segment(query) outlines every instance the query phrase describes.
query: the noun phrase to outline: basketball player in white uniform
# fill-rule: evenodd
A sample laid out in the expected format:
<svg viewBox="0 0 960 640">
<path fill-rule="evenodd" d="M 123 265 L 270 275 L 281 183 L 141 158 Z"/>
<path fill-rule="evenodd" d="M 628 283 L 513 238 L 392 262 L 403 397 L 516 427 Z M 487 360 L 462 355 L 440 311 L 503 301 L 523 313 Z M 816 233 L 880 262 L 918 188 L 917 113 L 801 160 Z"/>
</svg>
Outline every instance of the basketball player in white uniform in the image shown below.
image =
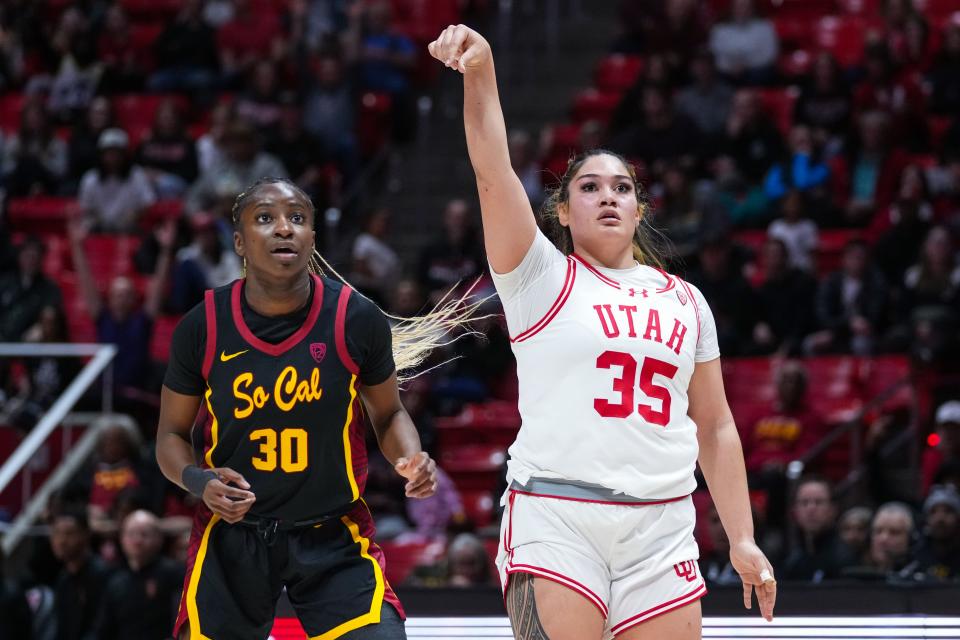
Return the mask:
<svg viewBox="0 0 960 640">
<path fill-rule="evenodd" d="M 459 24 L 447 28 L 429 47 L 431 55 L 464 75 L 464 118 L 469 153 L 477 178 L 488 258 L 504 308 L 518 367 L 522 428 L 509 452 L 507 501 L 497 562 L 515 636 L 522 639 L 666 638 L 683 640 L 700 637 L 700 598 L 707 592 L 697 566 L 698 550 L 694 538 L 694 467 L 699 461 L 731 544 L 731 562 L 744 582 L 744 605 L 750 607 L 754 588 L 764 617 L 771 620 L 776 594 L 772 566 L 754 542 L 742 449 L 723 389 L 714 319 L 699 290 L 654 266 L 658 260 L 647 239 L 641 192 L 632 169 L 616 154 L 594 150 L 572 161 L 545 210 L 557 230 L 553 244 L 539 230 L 522 186 L 511 167 L 490 46 L 479 34 Z"/>
</svg>

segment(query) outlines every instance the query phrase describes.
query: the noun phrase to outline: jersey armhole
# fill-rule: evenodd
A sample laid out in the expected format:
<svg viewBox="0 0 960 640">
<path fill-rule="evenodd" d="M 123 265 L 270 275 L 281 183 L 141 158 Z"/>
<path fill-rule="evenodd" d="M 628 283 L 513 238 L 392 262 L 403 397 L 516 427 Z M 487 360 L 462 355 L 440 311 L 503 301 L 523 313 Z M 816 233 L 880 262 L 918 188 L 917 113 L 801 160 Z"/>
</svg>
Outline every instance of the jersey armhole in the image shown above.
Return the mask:
<svg viewBox="0 0 960 640">
<path fill-rule="evenodd" d="M 202 373 L 204 379 L 208 379 L 215 355 L 216 345 L 216 314 L 214 300 L 214 290 L 208 289 L 205 293 L 205 312 L 207 333 L 206 338 L 205 353 L 203 362 Z"/>
<path fill-rule="evenodd" d="M 563 286 L 555 301 L 546 314 L 531 326 L 516 336 L 510 338 L 511 343 L 517 343 L 522 342 L 534 336 L 545 328 L 559 312 L 564 305 L 572 290 L 575 280 L 577 267 L 576 262 L 573 257 L 568 257 L 567 270 Z"/>
<path fill-rule="evenodd" d="M 352 358 L 347 347 L 345 337 L 345 327 L 346 315 L 348 303 L 352 290 L 349 286 L 344 285 L 341 290 L 338 299 L 335 323 L 335 339 L 337 354 L 343 365 L 354 375 L 359 375 L 359 367 Z"/>
<path fill-rule="evenodd" d="M 701 330 L 701 323 L 699 306 L 689 284 L 685 281 L 678 278 L 682 286 L 686 290 L 694 309 L 697 321 L 697 345 L 699 345 Z"/>
</svg>

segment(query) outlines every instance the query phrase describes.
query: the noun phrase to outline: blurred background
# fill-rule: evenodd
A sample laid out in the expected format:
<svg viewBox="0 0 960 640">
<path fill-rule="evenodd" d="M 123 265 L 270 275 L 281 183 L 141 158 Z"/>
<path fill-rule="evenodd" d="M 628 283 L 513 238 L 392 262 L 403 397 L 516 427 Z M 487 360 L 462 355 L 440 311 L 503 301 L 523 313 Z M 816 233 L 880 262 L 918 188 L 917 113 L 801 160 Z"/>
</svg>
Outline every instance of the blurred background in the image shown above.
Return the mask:
<svg viewBox="0 0 960 640">
<path fill-rule="evenodd" d="M 702 289 L 717 320 L 727 391 L 744 444 L 759 542 L 776 565 L 785 614 L 960 613 L 960 260 L 960 0 L 1 0 L 0 13 L 0 638 L 72 638 L 167 637 L 182 585 L 194 501 L 160 475 L 153 454 L 160 389 L 172 329 L 206 290 L 240 277 L 228 212 L 238 191 L 262 175 L 289 176 L 314 199 L 319 250 L 357 288 L 394 315 L 410 316 L 479 278 L 476 295 L 490 294 L 473 179 L 463 140 L 461 78 L 428 58 L 425 46 L 448 24 L 462 22 L 478 28 L 493 43 L 515 170 L 536 207 L 578 150 L 606 145 L 636 162 L 672 270 Z M 402 483 L 371 441 L 367 496 L 387 559 L 387 576 L 414 615 L 504 614 L 493 567 L 507 448 L 519 427 L 514 364 L 502 318 L 490 318 L 424 366 L 455 359 L 409 382 L 402 394 L 426 447 L 444 468 L 436 497 L 406 502 Z M 728 545 L 707 492 L 696 492 L 701 567 L 713 595 L 703 600 L 706 613 L 740 613 L 738 579 L 727 561 Z"/>
</svg>

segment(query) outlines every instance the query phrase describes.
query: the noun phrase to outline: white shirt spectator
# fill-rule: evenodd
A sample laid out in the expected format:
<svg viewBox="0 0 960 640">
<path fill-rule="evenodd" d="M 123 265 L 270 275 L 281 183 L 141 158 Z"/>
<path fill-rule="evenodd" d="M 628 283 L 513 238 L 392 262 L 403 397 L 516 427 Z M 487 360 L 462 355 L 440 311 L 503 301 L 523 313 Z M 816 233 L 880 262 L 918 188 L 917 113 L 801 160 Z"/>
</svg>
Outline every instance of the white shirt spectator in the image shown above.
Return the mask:
<svg viewBox="0 0 960 640">
<path fill-rule="evenodd" d="M 737 22 L 731 21 L 718 23 L 711 28 L 709 47 L 714 56 L 717 67 L 722 73 L 735 75 L 745 70 L 760 69 L 773 65 L 776 61 L 778 53 L 778 40 L 772 21 L 755 18 L 745 22 Z"/>
<path fill-rule="evenodd" d="M 814 253 L 819 246 L 818 231 L 817 225 L 809 219 L 803 219 L 792 222 L 782 219 L 777 219 L 771 223 L 768 229 L 768 236 L 782 241 L 786 247 L 787 251 L 789 264 L 793 267 L 810 272 L 814 270 Z"/>
</svg>

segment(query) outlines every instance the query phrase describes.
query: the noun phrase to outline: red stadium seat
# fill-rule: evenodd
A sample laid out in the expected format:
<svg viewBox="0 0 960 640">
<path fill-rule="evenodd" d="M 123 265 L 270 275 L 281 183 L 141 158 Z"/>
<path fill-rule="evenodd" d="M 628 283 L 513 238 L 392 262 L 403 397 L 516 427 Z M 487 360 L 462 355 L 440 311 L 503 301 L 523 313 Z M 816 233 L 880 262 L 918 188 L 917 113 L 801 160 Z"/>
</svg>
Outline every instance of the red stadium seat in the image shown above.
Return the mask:
<svg viewBox="0 0 960 640">
<path fill-rule="evenodd" d="M 594 76 L 594 83 L 597 89 L 602 92 L 616 92 L 621 93 L 633 86 L 643 69 L 644 61 L 642 57 L 619 54 L 615 54 L 603 58 L 597 65 Z"/>
<path fill-rule="evenodd" d="M 489 525 L 492 521 L 494 506 L 494 498 L 491 491 L 485 490 L 472 490 L 462 492 L 462 499 L 466 516 L 475 527 L 483 527 Z"/>
<path fill-rule="evenodd" d="M 87 259 L 95 281 L 100 289 L 105 290 L 111 280 L 117 276 L 134 276 L 133 256 L 139 247 L 142 240 L 137 236 L 131 235 L 121 235 L 93 234 L 86 239 L 84 247 Z"/>
<path fill-rule="evenodd" d="M 960 10 L 957 0 L 914 0 L 914 4 L 918 10 L 929 18 L 933 19 L 937 19 L 945 17 L 959 10 Z"/>
<path fill-rule="evenodd" d="M 930 116 L 927 120 L 927 124 L 929 133 L 930 141 L 934 148 L 938 149 L 942 148 L 946 135 L 953 123 L 953 119 L 948 116 Z"/>
<path fill-rule="evenodd" d="M 778 67 L 782 75 L 794 81 L 799 80 L 806 76 L 810 70 L 813 62 L 813 58 L 808 50 L 798 49 L 791 52 L 781 55 L 778 62 Z"/>
<path fill-rule="evenodd" d="M 548 145 L 547 156 L 558 155 L 567 155 L 580 149 L 580 134 L 582 126 L 579 124 L 554 124 L 547 129 Z"/>
<path fill-rule="evenodd" d="M 185 113 L 189 104 L 184 96 L 176 94 L 128 94 L 115 96 L 113 100 L 113 106 L 117 123 L 121 127 L 126 130 L 131 139 L 131 144 L 136 146 L 152 126 L 157 109 L 162 102 L 168 99 L 173 99 L 182 113 Z"/>
<path fill-rule="evenodd" d="M 773 23 L 779 39 L 781 49 L 786 50 L 809 47 L 813 41 L 813 34 L 816 20 L 812 18 L 799 19 L 792 16 L 778 16 L 773 17 Z"/>
<path fill-rule="evenodd" d="M 141 228 L 148 231 L 156 228 L 161 225 L 166 221 L 172 219 L 179 219 L 183 214 L 183 201 L 175 199 L 159 200 L 145 211 L 139 221 Z"/>
<path fill-rule="evenodd" d="M 76 199 L 47 196 L 34 196 L 36 197 L 14 199 L 9 202 L 7 216 L 9 224 L 14 230 L 37 233 L 51 233 L 59 230 L 65 232 L 67 218 L 71 215 L 71 210 L 76 208 L 77 204 Z"/>
<path fill-rule="evenodd" d="M 155 320 L 151 337 L 150 353 L 153 360 L 160 363 L 166 363 L 169 359 L 170 345 L 172 341 L 173 332 L 180 319 L 180 316 L 159 316 Z"/>
<path fill-rule="evenodd" d="M 481 491 L 489 491 L 493 489 L 502 471 L 502 466 L 506 459 L 506 453 L 502 447 L 495 445 L 474 445 L 461 446 L 456 448 L 443 450 L 440 456 L 441 465 L 454 481 L 460 491 L 476 490 Z"/>
<path fill-rule="evenodd" d="M 847 67 L 859 64 L 863 58 L 867 32 L 881 25 L 875 20 L 854 16 L 826 16 L 816 22 L 813 34 L 814 43 L 816 47 L 830 51 L 837 59 L 841 66 Z"/>
<path fill-rule="evenodd" d="M 794 87 L 788 87 L 784 89 L 774 88 L 759 89 L 758 94 L 765 110 L 784 136 L 788 136 L 793 123 L 794 106 L 799 94 L 798 90 Z"/>
<path fill-rule="evenodd" d="M 367 92 L 361 97 L 357 119 L 357 132 L 359 144 L 362 154 L 367 157 L 373 155 L 386 143 L 390 136 L 391 124 L 391 110 L 392 102 L 389 94 L 383 93 Z"/>
<path fill-rule="evenodd" d="M 837 11 L 837 0 L 765 0 L 760 6 L 762 11 L 768 15 L 785 16 L 800 18 L 809 18 L 832 14 Z"/>
<path fill-rule="evenodd" d="M 163 30 L 165 25 L 157 23 L 150 23 L 142 24 L 136 23 L 131 26 L 131 40 L 135 50 L 137 59 L 143 64 L 146 69 L 151 70 L 155 68 L 155 63 L 153 45 Z"/>
<path fill-rule="evenodd" d="M 856 238 L 862 237 L 862 232 L 855 230 L 832 229 L 834 230 L 821 230 L 819 236 L 819 248 L 817 254 L 817 272 L 821 277 L 840 268 L 842 260 L 843 251 L 847 243 Z"/>
<path fill-rule="evenodd" d="M 579 123 L 593 119 L 606 123 L 610 120 L 621 99 L 619 93 L 601 92 L 593 88 L 589 88 L 575 95 L 572 112 L 573 120 Z"/>
<path fill-rule="evenodd" d="M 18 131 L 20 124 L 20 116 L 22 108 L 26 100 L 26 96 L 19 93 L 8 93 L 0 97 L 0 130 L 6 133 L 12 133 Z"/>
<path fill-rule="evenodd" d="M 70 272 L 64 272 L 56 279 L 63 296 L 64 308 L 67 316 L 68 330 L 71 341 L 81 343 L 96 342 L 96 330 L 85 302 L 79 290 L 75 275 Z"/>
<path fill-rule="evenodd" d="M 872 17 L 880 15 L 881 5 L 881 0 L 838 0 L 838 6 L 842 12 L 850 15 L 865 16 L 870 16 Z"/>
<path fill-rule="evenodd" d="M 185 0 L 121 0 L 120 4 L 134 20 L 169 19 L 173 18 L 180 10 Z"/>
<path fill-rule="evenodd" d="M 401 543 L 389 542 L 378 543 L 384 553 L 386 568 L 385 572 L 387 580 L 390 584 L 395 586 L 403 583 L 416 567 L 435 563 L 443 557 L 445 552 L 445 546 L 443 542 L 436 542 Z"/>
</svg>

